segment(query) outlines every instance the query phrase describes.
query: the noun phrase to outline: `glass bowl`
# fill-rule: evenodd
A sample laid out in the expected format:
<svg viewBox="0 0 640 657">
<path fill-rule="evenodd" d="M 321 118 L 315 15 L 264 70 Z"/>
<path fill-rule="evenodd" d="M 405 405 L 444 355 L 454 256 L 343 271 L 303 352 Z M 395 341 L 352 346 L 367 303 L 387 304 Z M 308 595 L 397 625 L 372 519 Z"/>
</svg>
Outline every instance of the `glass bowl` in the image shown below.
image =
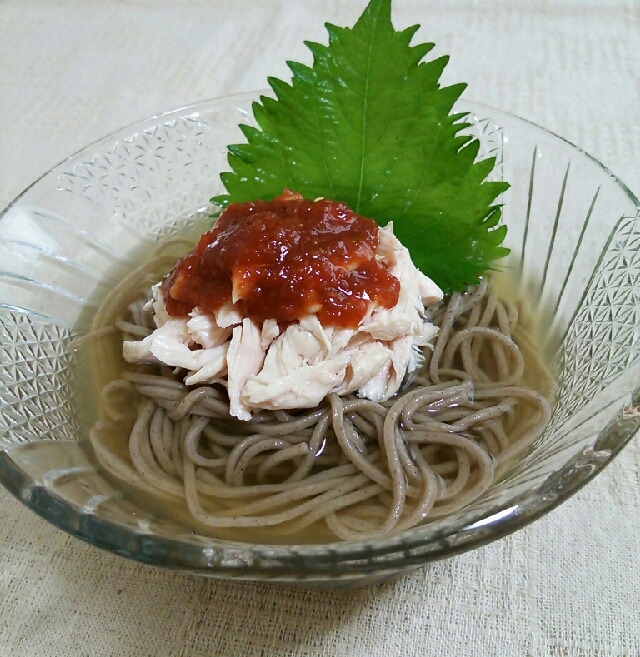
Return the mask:
<svg viewBox="0 0 640 657">
<path fill-rule="evenodd" d="M 257 545 L 220 540 L 196 534 L 186 525 L 153 512 L 139 496 L 124 494 L 96 465 L 85 445 L 88 430 L 95 417 L 95 401 L 89 391 L 82 339 L 102 298 L 149 250 L 166 240 L 194 232 L 212 212 L 208 199 L 222 191 L 218 173 L 226 169 L 226 145 L 242 140 L 238 122 L 253 123 L 249 107 L 259 94 L 247 94 L 198 104 L 152 118 L 111 135 L 68 158 L 33 184 L 4 211 L 0 221 L 0 481 L 24 504 L 56 526 L 96 546 L 142 562 L 213 577 L 250 579 L 323 586 L 352 586 L 393 576 L 436 559 L 451 556 L 496 540 L 540 517 L 571 496 L 608 464 L 640 428 L 640 216 L 638 202 L 628 189 L 599 163 L 569 143 L 522 119 L 473 103 L 460 103 L 459 110 L 470 112 L 473 133 L 481 140 L 481 156 L 497 156 L 493 177 L 511 182 L 502 200 L 511 256 L 505 267 L 543 313 L 558 379 L 551 423 L 536 444 L 478 500 L 458 512 L 390 538 L 328 545 Z"/>
</svg>

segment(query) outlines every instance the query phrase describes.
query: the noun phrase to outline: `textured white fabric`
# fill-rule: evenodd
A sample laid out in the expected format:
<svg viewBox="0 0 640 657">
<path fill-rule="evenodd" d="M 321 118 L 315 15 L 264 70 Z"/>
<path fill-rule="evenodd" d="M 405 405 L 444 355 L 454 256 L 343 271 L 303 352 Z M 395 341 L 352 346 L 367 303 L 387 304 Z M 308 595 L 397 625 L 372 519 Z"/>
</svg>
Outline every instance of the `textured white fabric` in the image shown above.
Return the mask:
<svg viewBox="0 0 640 657">
<path fill-rule="evenodd" d="M 178 656 L 336 655 L 601 657 L 640 656 L 640 443 L 637 438 L 601 476 L 552 514 L 508 538 L 386 584 L 355 591 L 311 591 L 199 579 L 143 566 L 102 552 L 63 534 L 26 510 L 4 490 L 0 491 L 0 653 L 1 657 Z M 192 0 L 64 1 L 4 0 L 0 7 L 0 208 L 57 161 L 104 134 L 154 113 L 212 97 L 264 87 L 267 75 L 287 76 L 286 59 L 310 61 L 302 39 L 325 40 L 323 21 L 350 25 L 363 9 L 366 0 Z M 640 4 L 629 0 L 537 0 L 521 1 L 395 0 L 394 17 L 397 27 L 421 22 L 420 38 L 436 41 L 438 52 L 452 54 L 445 81 L 470 80 L 466 97 L 519 114 L 571 140 L 601 160 L 637 194 L 640 190 Z"/>
</svg>

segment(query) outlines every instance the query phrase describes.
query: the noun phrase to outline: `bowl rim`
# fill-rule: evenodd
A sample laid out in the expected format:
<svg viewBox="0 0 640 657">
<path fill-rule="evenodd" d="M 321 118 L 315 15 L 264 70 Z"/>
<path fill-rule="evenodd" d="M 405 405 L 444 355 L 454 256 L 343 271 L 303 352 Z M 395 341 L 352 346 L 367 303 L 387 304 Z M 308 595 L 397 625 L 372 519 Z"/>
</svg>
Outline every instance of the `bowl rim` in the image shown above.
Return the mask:
<svg viewBox="0 0 640 657">
<path fill-rule="evenodd" d="M 211 539 L 215 546 L 139 533 L 88 514 L 43 485 L 34 484 L 27 473 L 12 460 L 9 452 L 0 448 L 0 481 L 16 498 L 47 521 L 68 533 L 102 549 L 149 564 L 205 574 L 209 576 L 288 581 L 358 576 L 374 573 L 378 575 L 420 566 L 430 561 L 456 555 L 506 536 L 540 518 L 576 493 L 608 465 L 640 429 L 640 418 L 617 418 L 601 431 L 595 444 L 582 450 L 553 475 L 573 474 L 562 494 L 543 494 L 544 483 L 538 490 L 525 492 L 508 503 L 496 505 L 489 510 L 469 512 L 444 530 L 435 532 L 429 537 L 411 536 L 412 530 L 374 542 L 365 540 L 324 545 L 262 545 Z M 145 126 L 237 103 L 245 104 L 267 94 L 271 90 L 259 90 L 210 99 L 187 105 L 130 123 L 86 145 L 63 159 L 31 183 L 0 212 L 0 219 L 36 185 L 59 167 L 87 151 L 136 130 L 144 130 Z M 566 139 L 526 119 L 481 103 L 463 100 L 457 105 L 466 112 L 490 112 L 492 118 L 503 116 L 510 121 L 516 120 L 557 139 L 586 157 L 613 181 L 640 212 L 640 202 L 627 186 L 596 158 Z M 640 375 L 637 387 L 631 392 L 634 405 L 640 405 Z M 599 454 L 594 466 L 594 452 Z"/>
<path fill-rule="evenodd" d="M 173 116 L 183 116 L 187 111 L 194 113 L 205 106 L 210 110 L 216 105 L 223 106 L 234 100 L 242 102 L 259 100 L 263 96 L 273 95 L 272 89 L 267 88 L 257 90 L 241 92 L 225 96 L 214 97 L 157 113 L 140 120 L 130 122 L 90 142 L 66 156 L 36 178 L 4 207 L 0 211 L 0 221 L 6 213 L 14 205 L 39 182 L 64 163 L 74 158 L 83 152 L 103 142 L 111 139 L 134 128 L 141 128 L 146 124 L 162 119 L 167 119 Z M 640 210 L 640 200 L 621 179 L 595 157 L 577 145 L 558 134 L 530 120 L 520 116 L 491 106 L 484 103 L 465 99 L 458 100 L 455 106 L 485 109 L 495 115 L 500 115 L 523 122 L 554 137 L 587 157 L 618 185 L 636 207 Z"/>
</svg>

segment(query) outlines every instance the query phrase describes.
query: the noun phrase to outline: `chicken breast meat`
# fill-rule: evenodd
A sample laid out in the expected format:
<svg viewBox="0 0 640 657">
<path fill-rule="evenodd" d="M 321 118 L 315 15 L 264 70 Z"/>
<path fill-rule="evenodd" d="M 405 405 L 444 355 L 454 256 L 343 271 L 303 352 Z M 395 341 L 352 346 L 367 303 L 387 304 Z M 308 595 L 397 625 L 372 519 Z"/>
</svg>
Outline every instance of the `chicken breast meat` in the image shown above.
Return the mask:
<svg viewBox="0 0 640 657">
<path fill-rule="evenodd" d="M 260 323 L 241 317 L 229 303 L 214 313 L 204 313 L 197 307 L 185 319 L 168 316 L 159 284 L 152 288 L 153 297 L 146 307 L 153 314 L 157 328 L 143 340 L 123 342 L 123 355 L 131 363 L 162 363 L 187 370 L 184 381 L 189 386 L 217 383 L 227 385 L 231 415 L 248 421 L 256 409 L 294 409 L 315 407 L 330 393 L 345 395 L 352 393 L 374 401 L 385 401 L 397 392 L 406 376 L 422 364 L 421 348 L 429 346 L 438 330 L 430 321 L 424 308 L 442 301 L 443 294 L 438 286 L 414 266 L 407 250 L 395 237 L 390 224 L 380 230 L 376 257 L 400 283 L 399 303 L 389 309 L 372 306 L 356 329 L 324 327 L 313 314 L 282 328 L 272 319 Z"/>
</svg>

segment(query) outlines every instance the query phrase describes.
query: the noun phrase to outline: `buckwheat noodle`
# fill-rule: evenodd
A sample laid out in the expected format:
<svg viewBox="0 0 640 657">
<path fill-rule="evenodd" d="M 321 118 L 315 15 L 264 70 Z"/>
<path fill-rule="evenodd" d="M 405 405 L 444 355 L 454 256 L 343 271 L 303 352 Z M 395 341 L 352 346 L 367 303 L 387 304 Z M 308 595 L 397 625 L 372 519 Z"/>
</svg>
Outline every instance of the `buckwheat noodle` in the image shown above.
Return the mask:
<svg viewBox="0 0 640 657">
<path fill-rule="evenodd" d="M 332 394 L 318 407 L 304 412 L 262 411 L 247 423 L 230 419 L 227 395 L 222 386 L 201 386 L 191 389 L 181 382 L 184 372 L 146 366 L 126 371 L 103 388 L 103 418 L 92 428 L 91 441 L 99 461 L 126 484 L 172 498 L 182 498 L 195 521 L 211 528 L 272 528 L 280 537 L 295 534 L 320 521 L 340 540 L 358 540 L 393 534 L 460 509 L 482 495 L 493 482 L 497 468 L 515 457 L 541 435 L 550 417 L 550 405 L 542 394 L 522 384 L 525 359 L 514 338 L 520 333 L 517 305 L 498 299 L 485 281 L 463 294 L 454 293 L 445 305 L 434 312 L 433 322 L 441 328 L 434 349 L 425 349 L 426 364 L 403 392 L 387 402 L 379 403 L 352 396 L 342 398 Z M 144 299 L 131 303 L 125 316 L 109 322 L 109 318 L 150 282 L 151 267 L 145 266 L 122 283 L 105 302 L 94 324 L 95 335 L 105 335 L 114 325 L 126 340 L 141 339 L 153 330 L 152 316 L 142 309 Z M 128 441 L 128 459 L 120 456 L 103 440 L 116 423 L 124 421 L 133 401 L 137 410 Z M 519 343 L 531 345 L 526 335 Z"/>
</svg>

